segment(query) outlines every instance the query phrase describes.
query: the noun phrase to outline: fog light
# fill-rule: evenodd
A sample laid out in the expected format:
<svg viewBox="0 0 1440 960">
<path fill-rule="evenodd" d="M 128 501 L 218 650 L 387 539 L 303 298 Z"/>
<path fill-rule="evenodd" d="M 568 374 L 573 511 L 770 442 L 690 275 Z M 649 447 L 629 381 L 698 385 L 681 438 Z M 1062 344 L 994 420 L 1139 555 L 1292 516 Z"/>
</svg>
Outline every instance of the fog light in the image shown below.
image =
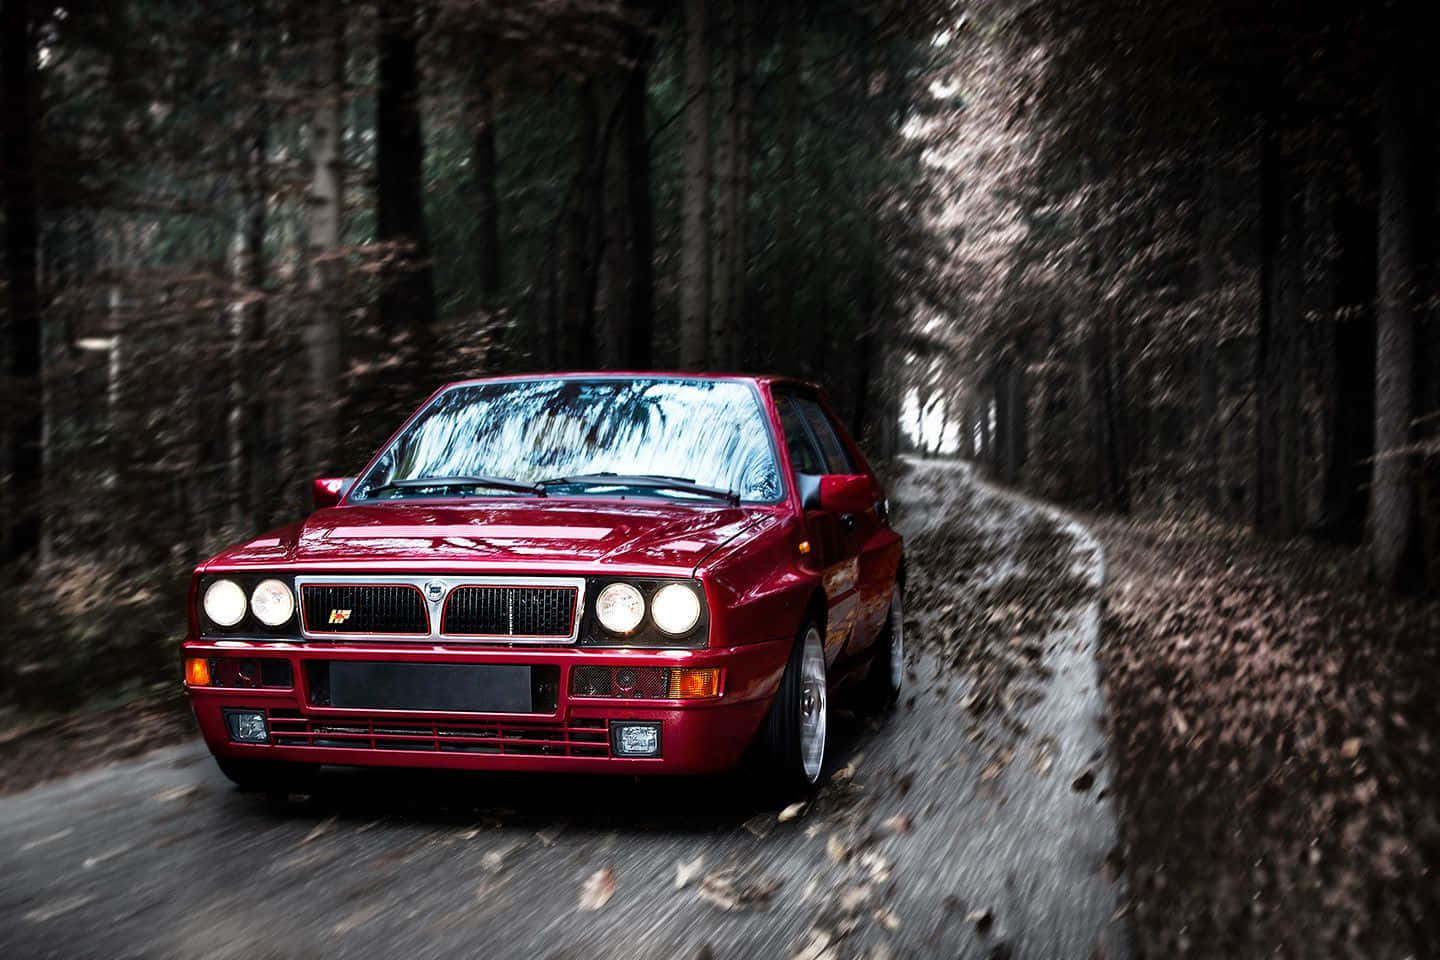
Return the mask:
<svg viewBox="0 0 1440 960">
<path fill-rule="evenodd" d="M 647 757 L 658 756 L 660 752 L 660 725 L 656 723 L 611 723 L 613 750 L 620 757 Z"/>
<path fill-rule="evenodd" d="M 263 743 L 269 741 L 264 714 L 258 711 L 226 710 L 225 715 L 226 724 L 233 741 L 251 743 Z"/>
</svg>

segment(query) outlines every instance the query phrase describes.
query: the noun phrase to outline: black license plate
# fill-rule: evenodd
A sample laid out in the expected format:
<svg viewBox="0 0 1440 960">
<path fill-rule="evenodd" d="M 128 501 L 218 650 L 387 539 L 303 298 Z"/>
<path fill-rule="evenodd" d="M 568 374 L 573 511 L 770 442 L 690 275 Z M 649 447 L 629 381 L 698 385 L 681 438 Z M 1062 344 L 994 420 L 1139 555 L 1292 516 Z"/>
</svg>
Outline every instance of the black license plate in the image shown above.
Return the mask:
<svg viewBox="0 0 1440 960">
<path fill-rule="evenodd" d="M 526 665 L 332 661 L 307 663 L 311 704 L 338 708 L 498 713 L 529 713 L 554 711 L 548 672 L 558 672 L 554 667 L 533 667 Z"/>
</svg>

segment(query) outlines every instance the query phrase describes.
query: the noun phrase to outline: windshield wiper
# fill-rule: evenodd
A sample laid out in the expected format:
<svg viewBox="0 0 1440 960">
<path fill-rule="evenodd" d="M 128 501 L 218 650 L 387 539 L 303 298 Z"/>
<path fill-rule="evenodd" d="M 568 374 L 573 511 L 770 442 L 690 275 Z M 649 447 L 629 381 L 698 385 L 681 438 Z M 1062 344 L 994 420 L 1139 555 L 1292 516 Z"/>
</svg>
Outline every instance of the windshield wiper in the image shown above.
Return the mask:
<svg viewBox="0 0 1440 960">
<path fill-rule="evenodd" d="M 371 495 L 386 490 L 404 490 L 430 488 L 467 487 L 478 487 L 534 494 L 545 497 L 546 491 L 543 486 L 506 478 L 477 475 L 472 476 L 426 477 L 417 477 L 392 480 L 372 488 L 367 493 Z"/>
<path fill-rule="evenodd" d="M 724 500 L 736 506 L 740 503 L 740 496 L 734 491 L 702 485 L 686 478 L 657 475 L 627 475 L 607 472 L 550 478 L 537 482 L 539 487 L 574 485 L 581 486 L 620 486 L 647 489 L 680 491 Z"/>
</svg>

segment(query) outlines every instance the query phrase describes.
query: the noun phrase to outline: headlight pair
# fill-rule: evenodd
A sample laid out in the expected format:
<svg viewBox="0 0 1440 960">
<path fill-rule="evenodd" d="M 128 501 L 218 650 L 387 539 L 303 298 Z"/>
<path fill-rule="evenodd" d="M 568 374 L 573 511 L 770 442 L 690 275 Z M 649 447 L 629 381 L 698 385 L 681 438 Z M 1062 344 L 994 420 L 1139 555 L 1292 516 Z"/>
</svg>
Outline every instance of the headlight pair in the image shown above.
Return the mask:
<svg viewBox="0 0 1440 960">
<path fill-rule="evenodd" d="M 288 622 L 295 612 L 295 596 L 287 584 L 277 579 L 266 579 L 257 584 L 247 599 L 244 589 L 232 579 L 218 579 L 209 585 L 204 592 L 202 604 L 206 616 L 212 623 L 223 628 L 235 627 L 243 620 L 247 608 L 263 624 L 270 627 L 278 627 Z"/>
<path fill-rule="evenodd" d="M 690 632 L 699 621 L 702 609 L 700 598 L 695 589 L 685 584 L 671 583 L 657 590 L 649 604 L 650 617 L 661 631 L 672 636 L 680 636 Z M 632 584 L 615 581 L 601 590 L 595 602 L 595 614 L 601 625 L 612 633 L 626 635 L 635 631 L 643 622 L 646 611 L 646 601 L 640 590 Z"/>
</svg>

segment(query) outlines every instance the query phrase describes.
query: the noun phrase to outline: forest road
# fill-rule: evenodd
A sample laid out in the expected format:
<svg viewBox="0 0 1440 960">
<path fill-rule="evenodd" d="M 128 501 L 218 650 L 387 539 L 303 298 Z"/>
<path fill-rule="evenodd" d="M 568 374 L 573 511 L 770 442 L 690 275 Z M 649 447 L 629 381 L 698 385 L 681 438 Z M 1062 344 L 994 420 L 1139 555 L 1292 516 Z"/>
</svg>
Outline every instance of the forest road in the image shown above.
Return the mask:
<svg viewBox="0 0 1440 960">
<path fill-rule="evenodd" d="M 827 784 L 803 813 L 785 822 L 734 779 L 671 782 L 563 777 L 385 775 L 327 770 L 315 795 L 274 801 L 234 791 L 196 740 L 0 799 L 0 957 L 100 958 L 526 957 L 580 958 L 905 957 L 1124 958 L 1132 954 L 1113 803 L 1108 794 L 1096 645 L 1103 557 L 1090 535 L 1047 508 L 977 483 L 963 464 L 910 460 L 896 491 L 914 582 L 921 564 L 931 597 L 980 594 L 1023 575 L 1036 556 L 1033 535 L 1050 536 L 1051 549 L 1089 588 L 1067 608 L 1043 611 L 1037 667 L 1023 688 L 1010 685 L 994 710 L 976 712 L 979 686 L 1019 638 L 998 635 L 993 657 L 964 668 L 937 635 L 955 610 L 923 597 L 910 605 L 910 684 L 898 707 L 881 717 L 841 714 Z M 961 556 L 981 558 L 959 570 Z"/>
</svg>

